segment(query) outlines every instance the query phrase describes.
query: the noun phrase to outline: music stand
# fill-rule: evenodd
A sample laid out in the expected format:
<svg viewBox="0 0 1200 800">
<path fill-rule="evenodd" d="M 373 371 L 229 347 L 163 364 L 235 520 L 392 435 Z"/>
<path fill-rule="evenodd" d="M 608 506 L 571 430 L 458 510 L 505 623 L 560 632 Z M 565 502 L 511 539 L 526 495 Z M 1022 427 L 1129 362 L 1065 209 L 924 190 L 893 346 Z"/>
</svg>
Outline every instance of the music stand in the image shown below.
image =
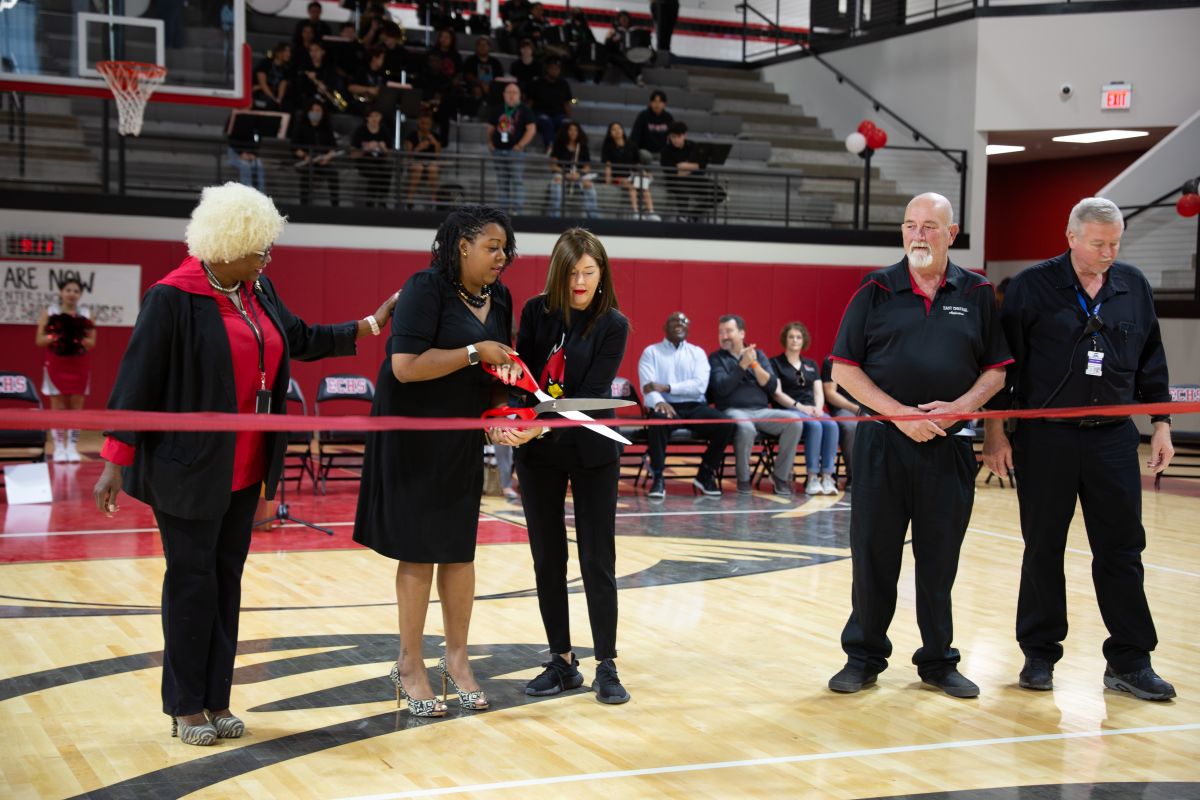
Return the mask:
<svg viewBox="0 0 1200 800">
<path fill-rule="evenodd" d="M 697 156 L 698 162 L 704 168 L 715 165 L 723 165 L 727 160 L 732 149 L 732 144 L 714 142 L 697 142 Z"/>
<path fill-rule="evenodd" d="M 285 139 L 291 118 L 287 113 L 253 110 L 240 110 L 236 109 L 231 112 L 227 125 L 226 133 L 231 142 L 258 142 L 264 139 Z"/>
</svg>

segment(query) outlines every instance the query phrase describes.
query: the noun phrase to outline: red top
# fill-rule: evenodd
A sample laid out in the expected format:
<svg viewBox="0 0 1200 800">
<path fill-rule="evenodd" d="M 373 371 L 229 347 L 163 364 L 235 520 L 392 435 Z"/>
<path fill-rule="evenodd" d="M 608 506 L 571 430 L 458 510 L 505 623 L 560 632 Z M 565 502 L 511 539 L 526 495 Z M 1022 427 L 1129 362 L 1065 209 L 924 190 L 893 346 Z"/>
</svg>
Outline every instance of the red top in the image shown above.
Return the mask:
<svg viewBox="0 0 1200 800">
<path fill-rule="evenodd" d="M 263 377 L 259 371 L 257 338 L 231 299 L 212 288 L 199 260 L 189 256 L 178 268 L 158 282 L 190 293 L 215 298 L 228 336 L 235 383 L 238 413 L 255 414 L 257 392 L 263 385 Z M 243 489 L 264 479 L 266 468 L 265 434 L 261 432 L 237 432 L 233 469 L 232 491 Z M 283 355 L 283 338 L 252 291 L 244 283 L 239 291 L 247 316 L 264 335 L 265 387 L 269 390 L 274 384 Z M 131 466 L 134 459 L 134 448 L 108 436 L 100 457 L 121 466 Z"/>
</svg>

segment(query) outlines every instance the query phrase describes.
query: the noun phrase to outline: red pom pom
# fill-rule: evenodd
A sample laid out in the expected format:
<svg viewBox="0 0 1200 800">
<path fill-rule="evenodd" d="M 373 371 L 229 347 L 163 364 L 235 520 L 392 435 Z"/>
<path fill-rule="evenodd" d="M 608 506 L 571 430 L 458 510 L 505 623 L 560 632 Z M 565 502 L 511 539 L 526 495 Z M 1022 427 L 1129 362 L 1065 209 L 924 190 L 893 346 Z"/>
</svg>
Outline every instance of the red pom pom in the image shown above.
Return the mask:
<svg viewBox="0 0 1200 800">
<path fill-rule="evenodd" d="M 882 148 L 886 145 L 888 137 L 885 130 L 878 128 L 873 128 L 866 136 L 868 146 L 873 150 L 877 150 Z"/>
<path fill-rule="evenodd" d="M 1190 217 L 1200 214 L 1200 194 L 1193 193 L 1189 193 L 1181 196 L 1176 204 L 1177 211 L 1181 216 Z"/>
<path fill-rule="evenodd" d="M 862 120 L 858 126 L 857 131 L 865 136 L 868 136 L 870 131 L 877 129 L 875 125 L 871 120 Z"/>
</svg>

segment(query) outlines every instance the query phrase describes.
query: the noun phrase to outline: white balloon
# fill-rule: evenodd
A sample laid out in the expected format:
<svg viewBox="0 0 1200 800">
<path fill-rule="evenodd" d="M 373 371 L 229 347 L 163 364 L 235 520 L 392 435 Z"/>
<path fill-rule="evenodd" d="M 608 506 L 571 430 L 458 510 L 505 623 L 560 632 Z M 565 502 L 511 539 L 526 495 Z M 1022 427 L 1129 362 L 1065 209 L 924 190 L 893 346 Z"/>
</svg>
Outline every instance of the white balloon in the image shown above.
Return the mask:
<svg viewBox="0 0 1200 800">
<path fill-rule="evenodd" d="M 867 144 L 865 136 L 856 131 L 847 135 L 845 139 L 845 145 L 847 150 L 853 154 L 858 154 L 866 148 Z"/>
</svg>

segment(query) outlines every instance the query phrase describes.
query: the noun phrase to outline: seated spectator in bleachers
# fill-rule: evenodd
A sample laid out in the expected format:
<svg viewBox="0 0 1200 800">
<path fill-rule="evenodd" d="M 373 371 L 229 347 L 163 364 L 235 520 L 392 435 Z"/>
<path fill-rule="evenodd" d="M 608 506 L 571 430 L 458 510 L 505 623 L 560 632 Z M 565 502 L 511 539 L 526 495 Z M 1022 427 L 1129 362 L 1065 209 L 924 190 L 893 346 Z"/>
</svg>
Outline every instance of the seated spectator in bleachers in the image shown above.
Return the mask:
<svg viewBox="0 0 1200 800">
<path fill-rule="evenodd" d="M 455 12 L 449 3 L 438 0 L 417 0 L 416 11 L 419 22 L 433 30 L 440 30 L 445 29 L 466 31 L 465 25 Z"/>
<path fill-rule="evenodd" d="M 667 95 L 662 90 L 654 90 L 651 95 L 647 107 L 640 112 L 636 118 L 630 136 L 634 143 L 638 147 L 643 164 L 650 164 L 657 160 L 667 142 L 669 125 L 674 122 L 673 116 L 666 110 L 667 102 Z"/>
<path fill-rule="evenodd" d="M 610 125 L 603 145 L 601 154 L 605 172 L 604 183 L 626 188 L 632 209 L 633 217 L 656 221 L 660 221 L 659 215 L 655 213 L 650 187 L 651 183 L 651 176 L 642 166 L 637 147 L 625 136 L 625 132 L 620 123 L 615 122 Z M 639 198 L 642 204 L 639 209 Z"/>
<path fill-rule="evenodd" d="M 423 58 L 418 58 L 409 52 L 404 43 L 405 36 L 401 27 L 390 19 L 381 24 L 380 40 L 385 52 L 384 69 L 390 81 L 400 82 L 404 78 L 411 84 L 415 82 L 416 75 L 426 66 Z"/>
<path fill-rule="evenodd" d="M 228 163 L 237 171 L 238 180 L 241 184 L 255 188 L 259 191 L 265 193 L 265 179 L 263 165 L 259 155 L 259 149 L 260 143 L 257 136 L 253 134 L 247 135 L 239 132 L 235 125 L 228 137 L 229 146 L 228 155 Z"/>
<path fill-rule="evenodd" d="M 763 420 L 780 417 L 780 411 L 768 407 L 778 387 L 778 377 L 773 373 L 769 360 L 759 357 L 756 346 L 745 344 L 745 322 L 739 315 L 725 315 L 720 318 L 718 333 L 720 349 L 709 355 L 710 375 L 707 396 L 711 403 L 736 421 L 735 456 L 737 492 L 752 493 L 750 458 L 757 432 L 778 437 L 779 441 L 772 478 L 775 495 L 792 496 L 792 469 L 802 429 L 799 423 L 768 422 Z"/>
<path fill-rule="evenodd" d="M 532 84 L 531 97 L 532 105 L 538 132 L 547 151 L 551 146 L 559 128 L 570 116 L 574 99 L 573 93 L 567 81 L 561 77 L 561 59 L 552 57 L 546 60 L 544 73 Z"/>
<path fill-rule="evenodd" d="M 437 33 L 434 45 L 429 52 L 430 56 L 438 59 L 443 73 L 458 87 L 462 81 L 463 61 L 457 49 L 455 32 L 449 28 L 440 28 Z"/>
<path fill-rule="evenodd" d="M 306 45 L 311 42 L 303 42 L 303 30 L 307 27 L 311 28 L 315 39 L 319 40 L 323 36 L 330 35 L 332 29 L 322 18 L 322 3 L 313 1 L 307 4 L 306 11 L 307 17 L 296 22 L 293 35 L 293 44 L 302 43 Z"/>
<path fill-rule="evenodd" d="M 783 409 L 792 410 L 800 416 L 809 417 L 802 422 L 806 464 L 807 482 L 806 493 L 810 495 L 833 495 L 838 493 L 834 475 L 836 464 L 839 433 L 837 423 L 825 413 L 820 371 L 815 361 L 802 356 L 802 351 L 808 348 L 810 338 L 807 328 L 801 322 L 791 322 L 783 327 L 780 336 L 783 352 L 771 359 L 771 365 L 780 382 L 775 395 L 776 404 Z"/>
<path fill-rule="evenodd" d="M 388 77 L 385 69 L 386 51 L 382 46 L 371 51 L 368 60 L 351 79 L 348 87 L 356 111 L 365 115 L 377 100 L 380 92 L 388 81 Z"/>
<path fill-rule="evenodd" d="M 347 22 L 340 27 L 338 37 L 324 39 L 330 59 L 341 76 L 346 83 L 355 76 L 362 68 L 366 61 L 366 50 L 359 40 L 353 23 Z"/>
<path fill-rule="evenodd" d="M 595 174 L 591 169 L 591 159 L 586 136 L 579 124 L 569 120 L 559 130 L 551 150 L 550 216 L 559 217 L 563 212 L 564 188 L 568 191 L 576 190 L 581 192 L 585 216 L 592 219 L 598 215 L 596 190 L 594 186 Z"/>
<path fill-rule="evenodd" d="M 371 109 L 367 113 L 364 121 L 351 137 L 351 157 L 366 184 L 365 197 L 365 205 L 369 208 L 374 207 L 385 208 L 394 168 L 394 161 L 389 147 L 390 135 L 383 125 L 382 112 L 376 109 Z"/>
<path fill-rule="evenodd" d="M 497 78 L 505 75 L 504 67 L 499 60 L 491 56 L 491 48 L 489 38 L 481 36 L 476 39 L 474 54 L 466 59 L 462 68 L 467 94 L 472 106 L 470 113 L 477 115 L 486 108 L 486 104 L 491 93 L 493 81 Z"/>
<path fill-rule="evenodd" d="M 372 0 L 367 5 L 360 18 L 358 33 L 360 40 L 365 48 L 369 50 L 382 44 L 382 37 L 384 24 L 391 20 L 383 0 Z"/>
<path fill-rule="evenodd" d="M 297 33 L 292 42 L 292 67 L 295 74 L 311 69 L 311 62 L 309 54 L 311 45 L 318 40 L 315 28 L 305 19 L 298 26 Z"/>
<path fill-rule="evenodd" d="M 518 59 L 514 61 L 510 68 L 512 76 L 518 80 L 523 96 L 528 97 L 532 90 L 533 85 L 542 72 L 542 64 L 535 58 L 532 40 L 525 39 L 520 42 Z"/>
<path fill-rule="evenodd" d="M 600 83 L 603 77 L 603 48 L 599 47 L 587 21 L 585 12 L 577 7 L 571 11 L 568 21 L 562 26 L 562 33 L 567 51 L 565 58 L 569 71 L 576 80 L 585 81 L 590 76 L 596 83 Z"/>
<path fill-rule="evenodd" d="M 521 32 L 529 16 L 531 4 L 530 0 L 508 0 L 499 8 L 499 14 L 503 24 L 501 28 L 497 29 L 497 38 L 501 47 L 506 53 L 516 53 L 521 37 Z"/>
<path fill-rule="evenodd" d="M 344 91 L 344 83 L 331 62 L 327 57 L 327 51 L 322 43 L 315 42 L 309 46 L 309 67 L 297 75 L 298 108 L 314 98 L 323 103 L 329 111 L 345 111 L 350 106 Z"/>
<path fill-rule="evenodd" d="M 436 203 L 439 181 L 439 172 L 438 157 L 442 150 L 442 144 L 434 132 L 434 120 L 428 113 L 419 115 L 417 122 L 417 128 L 405 138 L 404 149 L 409 155 L 408 167 L 409 173 L 406 202 L 408 208 L 414 208 L 416 193 L 423 180 L 431 208 Z"/>
<path fill-rule="evenodd" d="M 252 93 L 253 107 L 258 110 L 271 111 L 291 111 L 288 91 L 293 82 L 291 67 L 291 45 L 286 42 L 280 42 L 255 66 L 255 81 Z"/>
<path fill-rule="evenodd" d="M 711 211 L 723 196 L 715 182 L 705 174 L 705 164 L 695 143 L 687 141 L 687 123 L 676 121 L 669 126 L 668 140 L 660 156 L 668 196 L 678 221 L 697 221 Z"/>
<path fill-rule="evenodd" d="M 434 116 L 438 137 L 446 142 L 450 128 L 450 121 L 457 113 L 459 96 L 453 80 L 444 70 L 444 60 L 432 51 L 428 54 L 425 68 L 417 75 L 416 86 L 420 89 L 423 108 L 429 111 Z"/>
<path fill-rule="evenodd" d="M 327 182 L 332 207 L 338 206 L 340 197 L 340 182 L 337 170 L 333 163 L 338 154 L 336 137 L 326 107 L 320 100 L 314 99 L 308 103 L 303 112 L 298 114 L 293 126 L 291 139 L 297 161 L 295 167 L 299 174 L 299 197 L 301 205 L 307 205 L 311 196 L 312 183 L 316 178 Z"/>
<path fill-rule="evenodd" d="M 522 213 L 525 200 L 525 189 L 523 181 L 525 151 L 535 135 L 536 129 L 532 111 L 521 102 L 521 93 L 518 85 L 510 83 L 504 89 L 502 105 L 492 112 L 487 127 L 488 148 L 492 155 L 496 175 L 499 207 L 513 217 Z"/>
<path fill-rule="evenodd" d="M 852 457 L 857 421 L 843 418 L 858 416 L 859 405 L 854 398 L 832 379 L 832 359 L 827 356 L 822 364 L 822 388 L 828 407 L 840 430 L 840 443 L 846 475 L 844 488 L 849 489 L 853 478 Z"/>
<path fill-rule="evenodd" d="M 622 11 L 617 14 L 616 19 L 605 41 L 605 64 L 611 64 L 615 66 L 632 81 L 636 82 L 639 87 L 645 85 L 641 67 L 629 60 L 625 53 L 628 48 L 629 38 L 629 33 L 632 27 L 631 18 L 627 12 Z M 665 107 L 665 95 L 662 103 Z"/>
<path fill-rule="evenodd" d="M 529 39 L 533 42 L 535 51 L 540 53 L 544 48 L 544 31 L 550 27 L 550 22 L 545 16 L 545 10 L 543 4 L 538 1 L 529 5 L 529 13 L 518 31 L 518 38 L 523 39 Z"/>
<path fill-rule="evenodd" d="M 701 348 L 686 341 L 690 321 L 683 312 L 675 312 L 668 317 L 664 325 L 665 339 L 644 349 L 638 364 L 638 378 L 646 411 L 654 418 L 687 420 L 696 419 L 728 419 L 728 415 L 709 406 L 705 397 L 710 377 L 710 362 Z M 692 427 L 694 435 L 709 441 L 692 485 L 705 495 L 718 496 L 721 490 L 718 478 L 726 447 L 735 430 L 730 425 L 704 424 Z M 654 499 L 666 497 L 664 473 L 666 446 L 673 426 L 647 426 L 648 439 L 647 450 L 650 466 L 651 486 L 648 496 Z"/>
</svg>

